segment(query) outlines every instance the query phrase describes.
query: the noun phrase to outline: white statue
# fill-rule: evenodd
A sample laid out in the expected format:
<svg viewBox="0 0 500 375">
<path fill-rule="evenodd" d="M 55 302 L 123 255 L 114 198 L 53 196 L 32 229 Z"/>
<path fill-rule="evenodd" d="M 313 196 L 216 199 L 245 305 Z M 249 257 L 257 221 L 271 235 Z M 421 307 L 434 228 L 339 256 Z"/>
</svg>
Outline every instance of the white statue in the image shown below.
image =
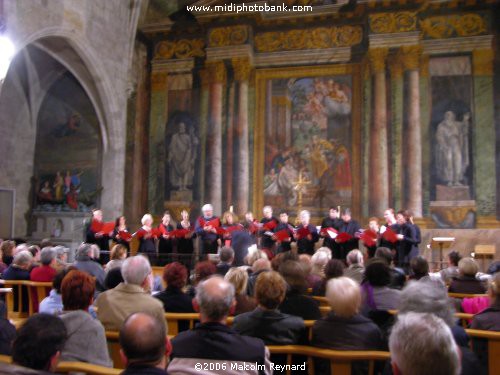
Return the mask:
<svg viewBox="0 0 500 375">
<path fill-rule="evenodd" d="M 170 181 L 173 186 L 179 188 L 179 190 L 187 190 L 188 185 L 192 184 L 194 173 L 194 164 L 196 157 L 196 149 L 197 139 L 194 133 L 189 135 L 186 131 L 186 126 L 184 122 L 179 122 L 179 131 L 173 135 L 170 141 L 168 152 L 169 174 Z"/>
<path fill-rule="evenodd" d="M 438 125 L 436 133 L 436 166 L 439 177 L 446 182 L 448 186 L 463 186 L 465 172 L 469 164 L 469 142 L 468 138 L 470 113 L 464 114 L 463 121 L 456 121 L 455 113 L 451 111 L 447 111 L 442 122 Z"/>
</svg>

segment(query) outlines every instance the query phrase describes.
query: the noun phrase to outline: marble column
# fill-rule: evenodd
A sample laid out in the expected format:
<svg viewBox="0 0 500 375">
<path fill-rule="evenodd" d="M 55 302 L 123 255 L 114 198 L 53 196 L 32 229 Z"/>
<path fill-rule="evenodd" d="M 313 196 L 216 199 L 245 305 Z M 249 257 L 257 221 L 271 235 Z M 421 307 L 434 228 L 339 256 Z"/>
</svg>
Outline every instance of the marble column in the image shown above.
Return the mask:
<svg viewBox="0 0 500 375">
<path fill-rule="evenodd" d="M 210 82 L 208 69 L 205 68 L 200 70 L 199 74 L 201 86 L 200 103 L 200 158 L 199 178 L 200 184 L 200 207 L 205 203 L 206 189 L 205 180 L 206 182 L 207 151 L 207 131 L 208 127 L 209 105 L 209 86 Z"/>
<path fill-rule="evenodd" d="M 369 50 L 368 55 L 370 62 L 373 79 L 373 114 L 370 138 L 369 205 L 369 209 L 370 215 L 381 216 L 389 204 L 389 191 L 388 150 L 387 144 L 388 140 L 387 129 L 387 110 L 386 87 L 385 62 L 388 52 L 387 48 L 374 48 Z"/>
<path fill-rule="evenodd" d="M 362 215 L 364 217 L 369 217 L 369 198 L 370 180 L 369 175 L 370 167 L 369 169 L 370 159 L 370 132 L 371 112 L 372 84 L 368 59 L 365 59 L 363 66 L 363 106 L 362 129 L 363 148 L 362 151 L 362 167 L 363 179 L 361 199 Z"/>
<path fill-rule="evenodd" d="M 236 212 L 241 215 L 248 211 L 249 191 L 250 182 L 249 173 L 249 137 L 248 98 L 249 100 L 248 91 L 249 79 L 251 72 L 251 66 L 249 60 L 244 58 L 234 58 L 232 62 L 234 69 L 234 77 L 238 84 L 238 104 L 237 121 L 236 136 L 238 143 L 236 184 L 237 188 L 236 193 Z"/>
<path fill-rule="evenodd" d="M 403 168 L 402 164 L 403 154 L 403 103 L 404 91 L 403 68 L 399 54 L 396 54 L 391 60 L 389 67 L 391 79 L 391 134 L 390 139 L 391 151 L 390 155 L 391 169 L 391 206 L 397 209 L 402 208 L 403 196 Z"/>
<path fill-rule="evenodd" d="M 421 53 L 421 46 L 403 46 L 401 49 L 401 57 L 407 78 L 407 106 L 406 153 L 406 176 L 408 183 L 407 185 L 408 189 L 405 201 L 405 208 L 413 212 L 414 217 L 422 217 L 422 143 L 421 139 L 420 106 L 419 67 L 419 61 Z"/>
<path fill-rule="evenodd" d="M 420 110 L 421 126 L 422 148 L 422 171 L 431 171 L 431 151 L 430 118 L 431 96 L 429 90 L 429 55 L 423 54 L 421 58 L 420 65 Z M 426 173 L 422 172 L 422 194 L 423 216 L 429 216 L 430 194 L 430 173 Z"/>
<path fill-rule="evenodd" d="M 225 170 L 223 179 L 225 184 L 224 190 L 225 194 L 223 205 L 224 211 L 234 204 L 233 194 L 234 168 L 234 140 L 235 134 L 234 130 L 235 126 L 235 107 L 236 85 L 233 81 L 229 85 L 227 104 L 227 124 L 225 134 L 226 141 L 225 148 L 225 155 L 228 155 L 225 159 Z"/>
<path fill-rule="evenodd" d="M 495 132 L 493 92 L 493 50 L 484 48 L 473 50 L 472 58 L 473 66 L 474 92 L 474 107 L 472 115 L 473 117 L 471 125 L 473 130 L 472 142 L 475 189 L 476 202 L 478 215 L 478 226 L 482 225 L 481 221 L 486 217 L 490 217 L 495 215 L 496 207 L 496 189 L 495 162 L 495 141 L 496 137 Z"/>
<path fill-rule="evenodd" d="M 210 118 L 207 136 L 207 150 L 209 169 L 208 182 L 208 201 L 213 205 L 215 214 L 220 215 L 222 212 L 222 118 L 223 96 L 223 90 L 226 79 L 226 70 L 223 61 L 221 61 L 207 63 L 210 79 L 209 100 Z"/>
</svg>

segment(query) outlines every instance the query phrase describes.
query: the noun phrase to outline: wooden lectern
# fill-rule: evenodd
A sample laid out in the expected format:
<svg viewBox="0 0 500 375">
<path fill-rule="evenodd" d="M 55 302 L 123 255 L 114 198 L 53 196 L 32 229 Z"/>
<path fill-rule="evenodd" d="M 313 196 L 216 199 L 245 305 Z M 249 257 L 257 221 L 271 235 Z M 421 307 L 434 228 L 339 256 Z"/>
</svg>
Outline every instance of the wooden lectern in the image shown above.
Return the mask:
<svg viewBox="0 0 500 375">
<path fill-rule="evenodd" d="M 443 269 L 443 249 L 447 249 L 451 247 L 455 240 L 455 237 L 433 237 L 431 243 L 431 248 L 433 248 L 437 247 L 439 250 L 440 261 L 439 262 L 439 270 Z"/>
<path fill-rule="evenodd" d="M 491 258 L 493 259 L 496 253 L 496 249 L 495 245 L 476 245 L 474 249 L 474 258 L 481 258 L 482 260 L 482 272 L 486 272 L 486 260 L 487 258 Z"/>
</svg>

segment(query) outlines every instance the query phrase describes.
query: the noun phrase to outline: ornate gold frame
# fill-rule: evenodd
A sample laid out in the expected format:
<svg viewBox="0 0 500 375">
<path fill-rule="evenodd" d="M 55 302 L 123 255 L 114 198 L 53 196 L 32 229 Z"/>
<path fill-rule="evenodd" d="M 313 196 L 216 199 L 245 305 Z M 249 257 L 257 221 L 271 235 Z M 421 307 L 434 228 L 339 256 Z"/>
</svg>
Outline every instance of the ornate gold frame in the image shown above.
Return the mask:
<svg viewBox="0 0 500 375">
<path fill-rule="evenodd" d="M 352 133 L 352 176 L 353 180 L 352 203 L 352 209 L 354 217 L 359 217 L 361 210 L 361 168 L 360 164 L 362 148 L 361 145 L 361 116 L 362 112 L 361 107 L 361 68 L 359 64 L 340 64 L 338 65 L 328 65 L 259 69 L 255 73 L 256 100 L 255 115 L 254 146 L 253 173 L 253 208 L 254 212 L 261 212 L 264 202 L 263 185 L 264 169 L 265 147 L 265 121 L 266 99 L 266 82 L 271 79 L 326 76 L 339 75 L 352 75 L 352 111 L 351 115 Z"/>
</svg>

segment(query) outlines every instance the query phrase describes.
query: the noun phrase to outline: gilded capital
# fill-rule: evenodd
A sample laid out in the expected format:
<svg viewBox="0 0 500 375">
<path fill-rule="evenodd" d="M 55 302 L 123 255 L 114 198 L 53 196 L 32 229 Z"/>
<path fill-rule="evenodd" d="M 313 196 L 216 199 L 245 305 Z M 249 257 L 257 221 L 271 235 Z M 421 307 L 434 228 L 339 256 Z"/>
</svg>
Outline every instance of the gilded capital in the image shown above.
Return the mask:
<svg viewBox="0 0 500 375">
<path fill-rule="evenodd" d="M 405 70 L 415 70 L 419 69 L 420 62 L 420 58 L 422 53 L 422 49 L 421 46 L 415 45 L 409 46 L 402 46 L 400 50 L 400 58 Z"/>
<path fill-rule="evenodd" d="M 166 89 L 167 87 L 168 77 L 168 73 L 166 72 L 152 72 L 151 77 L 151 87 L 152 91 L 162 91 Z"/>
<path fill-rule="evenodd" d="M 429 75 L 429 56 L 428 54 L 424 54 L 421 56 L 420 71 L 420 76 L 423 77 L 428 77 Z"/>
<path fill-rule="evenodd" d="M 248 58 L 233 58 L 232 63 L 234 71 L 234 77 L 236 81 L 247 81 L 249 80 L 252 69 L 252 67 Z"/>
<path fill-rule="evenodd" d="M 368 51 L 368 58 L 369 60 L 372 73 L 377 73 L 384 72 L 385 70 L 385 61 L 388 54 L 388 49 L 386 48 L 373 48 Z"/>
<path fill-rule="evenodd" d="M 216 61 L 214 62 L 206 63 L 209 74 L 209 78 L 211 83 L 220 83 L 224 84 L 226 81 L 226 69 L 223 61 Z"/>
<path fill-rule="evenodd" d="M 199 73 L 200 78 L 202 87 L 207 87 L 210 83 L 210 76 L 209 72 L 207 68 L 204 68 L 200 70 Z"/>
<path fill-rule="evenodd" d="M 478 49 L 473 51 L 473 71 L 474 75 L 479 76 L 489 76 L 493 75 L 493 63 L 494 55 L 492 49 Z"/>
<path fill-rule="evenodd" d="M 388 67 L 391 75 L 392 80 L 393 79 L 401 79 L 403 76 L 403 65 L 399 54 L 397 54 L 393 56 L 389 59 Z"/>
</svg>

